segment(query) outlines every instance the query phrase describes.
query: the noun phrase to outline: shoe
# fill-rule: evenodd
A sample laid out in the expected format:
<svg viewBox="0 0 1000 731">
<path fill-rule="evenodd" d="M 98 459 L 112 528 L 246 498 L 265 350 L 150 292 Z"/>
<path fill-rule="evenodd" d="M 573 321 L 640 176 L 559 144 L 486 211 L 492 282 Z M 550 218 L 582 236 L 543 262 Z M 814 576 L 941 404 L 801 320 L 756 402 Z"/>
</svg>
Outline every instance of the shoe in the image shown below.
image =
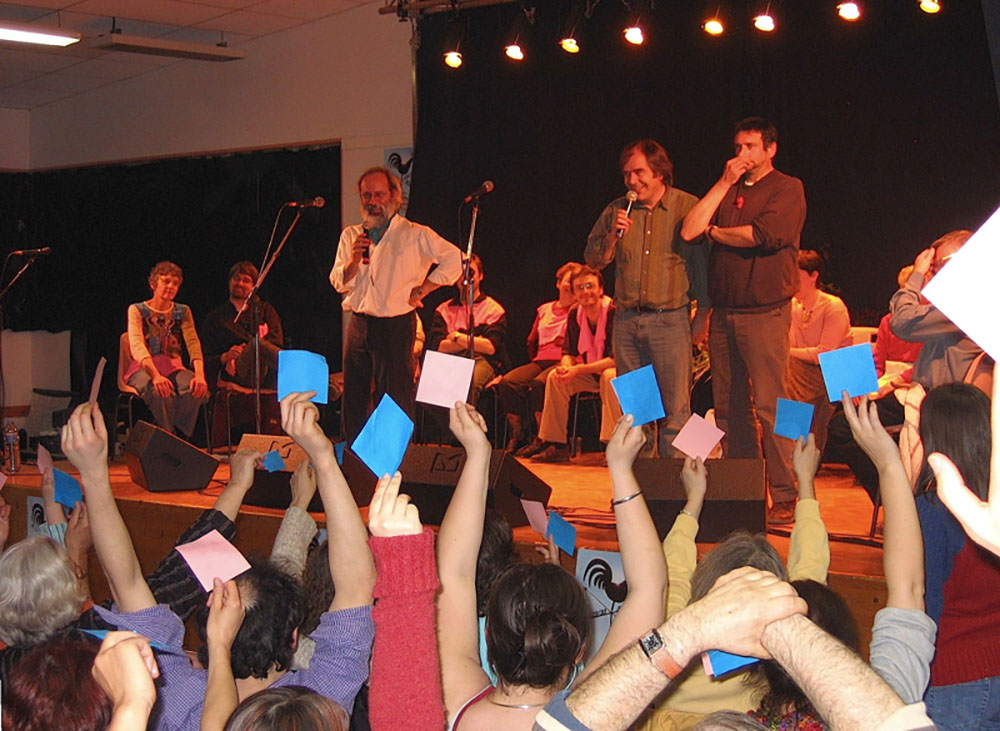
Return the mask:
<svg viewBox="0 0 1000 731">
<path fill-rule="evenodd" d="M 550 444 L 530 458 L 532 462 L 559 463 L 566 463 L 570 462 L 570 454 L 568 445 L 562 444 Z"/>
<path fill-rule="evenodd" d="M 768 512 L 767 523 L 777 525 L 786 524 L 790 524 L 795 522 L 795 500 L 775 503 Z"/>
<path fill-rule="evenodd" d="M 545 449 L 548 445 L 548 443 L 536 437 L 525 446 L 515 452 L 513 456 L 517 457 L 526 458 L 531 457 Z"/>
</svg>

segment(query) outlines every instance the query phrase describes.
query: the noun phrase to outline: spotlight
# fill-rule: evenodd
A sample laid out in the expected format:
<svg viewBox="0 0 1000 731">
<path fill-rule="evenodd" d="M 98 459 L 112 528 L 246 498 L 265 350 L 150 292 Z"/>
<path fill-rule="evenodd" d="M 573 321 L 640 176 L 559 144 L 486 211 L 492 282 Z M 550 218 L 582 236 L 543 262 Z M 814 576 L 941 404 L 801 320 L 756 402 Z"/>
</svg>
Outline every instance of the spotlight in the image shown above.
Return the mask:
<svg viewBox="0 0 1000 731">
<path fill-rule="evenodd" d="M 711 36 L 719 36 L 724 33 L 725 28 L 721 20 L 717 16 L 708 19 L 704 22 L 702 27 L 705 32 Z"/>
<path fill-rule="evenodd" d="M 775 29 L 775 22 L 773 17 L 768 12 L 755 17 L 753 20 L 754 27 L 763 32 L 773 32 Z"/>
<path fill-rule="evenodd" d="M 456 50 L 449 51 L 444 54 L 444 63 L 451 68 L 456 69 L 462 65 L 463 59 L 461 52 Z"/>
<path fill-rule="evenodd" d="M 859 4 L 855 2 L 843 2 L 837 5 L 837 10 L 840 17 L 845 20 L 853 22 L 861 18 L 861 10 Z"/>
<path fill-rule="evenodd" d="M 637 22 L 624 29 L 624 36 L 625 40 L 634 45 L 641 45 L 644 41 L 644 36 L 642 28 Z"/>
<path fill-rule="evenodd" d="M 578 2 L 571 6 L 562 30 L 559 43 L 561 48 L 567 53 L 574 54 L 579 53 L 580 49 L 579 39 L 581 27 L 585 18 L 587 17 L 584 3 Z"/>
<path fill-rule="evenodd" d="M 505 47 L 505 55 L 512 60 L 520 61 L 524 59 L 524 54 L 520 45 L 516 44 L 510 44 Z"/>
<path fill-rule="evenodd" d="M 516 61 L 522 61 L 525 57 L 522 42 L 522 36 L 526 35 L 526 24 L 532 24 L 534 19 L 534 8 L 530 7 L 522 6 L 514 18 L 507 36 L 507 41 L 504 48 L 506 57 Z"/>
<path fill-rule="evenodd" d="M 463 56 L 461 50 L 461 46 L 464 34 L 464 21 L 458 17 L 449 21 L 446 29 L 445 36 L 443 59 L 445 64 L 452 69 L 456 69 L 462 66 L 463 60 Z"/>
<path fill-rule="evenodd" d="M 935 14 L 941 11 L 941 3 L 937 0 L 919 0 L 919 6 L 922 11 L 928 14 Z"/>
</svg>

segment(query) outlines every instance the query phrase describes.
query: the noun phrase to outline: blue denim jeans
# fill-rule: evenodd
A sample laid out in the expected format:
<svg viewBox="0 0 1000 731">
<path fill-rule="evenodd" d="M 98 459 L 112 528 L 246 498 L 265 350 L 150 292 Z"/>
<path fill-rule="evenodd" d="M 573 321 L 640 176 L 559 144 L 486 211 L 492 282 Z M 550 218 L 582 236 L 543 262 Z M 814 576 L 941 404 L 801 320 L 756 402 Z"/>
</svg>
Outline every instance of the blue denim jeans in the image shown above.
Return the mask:
<svg viewBox="0 0 1000 731">
<path fill-rule="evenodd" d="M 986 731 L 1000 730 L 1000 675 L 964 683 L 932 687 L 927 690 L 925 700 L 928 714 L 938 727 L 944 731 L 975 729 Z"/>
<path fill-rule="evenodd" d="M 658 452 L 660 457 L 677 456 L 670 444 L 690 417 L 690 401 L 692 362 L 691 334 L 689 320 L 689 306 L 658 312 L 640 312 L 616 309 L 613 334 L 613 345 L 618 375 L 652 364 L 657 380 L 666 416 L 658 422 Z"/>
</svg>

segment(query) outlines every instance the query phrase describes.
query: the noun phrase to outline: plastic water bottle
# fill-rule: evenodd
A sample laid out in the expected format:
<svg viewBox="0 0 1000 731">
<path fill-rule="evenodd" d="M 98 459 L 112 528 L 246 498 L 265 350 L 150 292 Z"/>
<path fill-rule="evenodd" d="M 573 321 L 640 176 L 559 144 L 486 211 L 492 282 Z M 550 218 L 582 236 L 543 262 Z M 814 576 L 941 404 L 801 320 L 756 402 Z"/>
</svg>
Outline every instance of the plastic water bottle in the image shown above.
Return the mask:
<svg viewBox="0 0 1000 731">
<path fill-rule="evenodd" d="M 21 461 L 19 431 L 14 422 L 9 422 L 3 431 L 4 439 L 4 459 L 7 473 L 12 475 L 20 469 Z"/>
</svg>

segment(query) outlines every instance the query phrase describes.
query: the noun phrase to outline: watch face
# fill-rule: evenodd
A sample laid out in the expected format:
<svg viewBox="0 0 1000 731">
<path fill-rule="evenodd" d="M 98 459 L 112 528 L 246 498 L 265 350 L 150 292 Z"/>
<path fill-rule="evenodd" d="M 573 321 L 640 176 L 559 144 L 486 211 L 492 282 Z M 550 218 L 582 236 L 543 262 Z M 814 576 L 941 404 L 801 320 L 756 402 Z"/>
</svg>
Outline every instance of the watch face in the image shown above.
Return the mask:
<svg viewBox="0 0 1000 731">
<path fill-rule="evenodd" d="M 640 645 L 647 656 L 650 656 L 663 646 L 661 638 L 656 630 L 654 629 L 646 635 L 640 638 Z"/>
</svg>

